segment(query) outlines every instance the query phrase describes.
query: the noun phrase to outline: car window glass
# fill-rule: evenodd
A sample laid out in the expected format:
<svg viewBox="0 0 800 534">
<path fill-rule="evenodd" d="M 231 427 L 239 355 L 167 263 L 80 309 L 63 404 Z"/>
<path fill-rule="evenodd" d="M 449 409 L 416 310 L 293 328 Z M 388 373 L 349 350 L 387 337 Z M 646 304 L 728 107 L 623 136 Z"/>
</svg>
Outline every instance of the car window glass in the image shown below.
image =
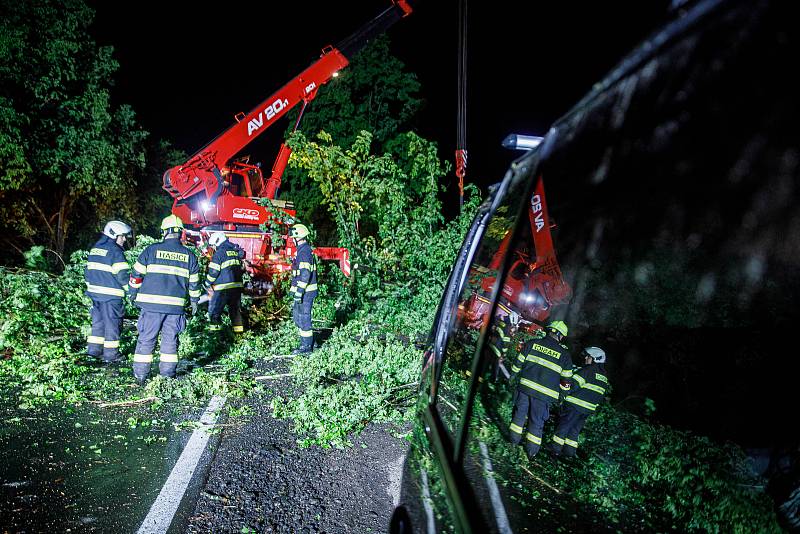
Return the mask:
<svg viewBox="0 0 800 534">
<path fill-rule="evenodd" d="M 472 363 L 481 329 L 488 321 L 488 314 L 491 308 L 490 299 L 499 270 L 503 264 L 514 223 L 525 199 L 524 191 L 526 182 L 515 178 L 489 221 L 469 267 L 468 276 L 458 300 L 458 311 L 445 348 L 444 362 L 438 387 L 437 408 L 446 428 L 453 434 L 459 426 L 463 404 L 468 390 Z"/>
</svg>

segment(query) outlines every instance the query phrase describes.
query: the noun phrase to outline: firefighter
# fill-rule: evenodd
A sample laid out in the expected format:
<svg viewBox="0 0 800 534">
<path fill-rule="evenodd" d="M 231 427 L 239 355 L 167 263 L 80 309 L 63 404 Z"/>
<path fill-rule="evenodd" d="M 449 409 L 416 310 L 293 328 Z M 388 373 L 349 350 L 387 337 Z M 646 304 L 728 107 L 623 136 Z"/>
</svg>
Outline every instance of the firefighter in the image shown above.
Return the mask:
<svg viewBox="0 0 800 534">
<path fill-rule="evenodd" d="M 571 380 L 572 384 L 563 406 L 556 431 L 552 441 L 547 447 L 557 455 L 561 454 L 567 457 L 574 457 L 577 452 L 579 434 L 587 419 L 596 409 L 598 405 L 603 399 L 610 386 L 604 365 L 606 360 L 606 353 L 600 347 L 588 347 L 583 352 L 585 366 L 575 371 Z"/>
<path fill-rule="evenodd" d="M 208 267 L 208 271 L 205 282 L 206 289 L 211 295 L 208 311 L 209 315 L 209 332 L 219 332 L 222 328 L 221 316 L 227 305 L 233 333 L 242 333 L 244 329 L 241 310 L 242 278 L 242 269 L 241 260 L 244 259 L 245 253 L 241 248 L 229 241 L 223 232 L 213 232 L 209 238 L 209 244 L 215 251 Z"/>
<path fill-rule="evenodd" d="M 563 321 L 557 320 L 549 323 L 545 329 L 546 333 L 544 337 L 534 339 L 529 341 L 518 356 L 512 371 L 515 375 L 519 373 L 519 380 L 514 399 L 514 406 L 510 428 L 512 443 L 519 444 L 524 438 L 526 454 L 532 459 L 539 451 L 542 444 L 542 436 L 544 424 L 549 417 L 550 407 L 559 400 L 561 393 L 568 388 L 568 380 L 572 375 L 572 361 L 567 347 L 561 344 L 568 332 L 568 327 Z"/>
<path fill-rule="evenodd" d="M 511 312 L 510 316 L 497 315 L 495 320 L 493 326 L 489 343 L 489 347 L 495 357 L 491 362 L 491 378 L 497 382 L 504 366 L 506 354 L 511 343 L 511 330 L 514 323 L 514 318 L 515 312 Z"/>
<path fill-rule="evenodd" d="M 131 227 L 124 222 L 113 220 L 106 224 L 101 237 L 90 250 L 84 273 L 87 286 L 86 295 L 92 299 L 91 315 L 92 325 L 91 333 L 88 337 L 87 352 L 90 357 L 101 359 L 106 363 L 114 363 L 122 360 L 119 351 L 119 342 L 124 310 L 124 297 L 128 290 L 129 266 L 125 258 L 122 246 L 131 234 Z"/>
<path fill-rule="evenodd" d="M 133 371 L 137 382 L 142 386 L 148 377 L 157 338 L 161 332 L 159 371 L 162 376 L 174 378 L 178 362 L 178 337 L 186 325 L 184 309 L 189 296 L 192 314 L 196 314 L 200 294 L 199 265 L 195 255 L 183 245 L 184 232 L 182 220 L 173 214 L 163 219 L 161 226 L 163 240 L 146 247 L 134 265 L 130 281 L 132 300 L 141 310 L 138 322 L 138 338 L 134 356 Z"/>
<path fill-rule="evenodd" d="M 299 331 L 299 347 L 292 352 L 292 354 L 304 354 L 312 352 L 314 347 L 312 324 L 312 306 L 317 293 L 317 286 L 316 259 L 307 240 L 310 230 L 303 224 L 294 224 L 291 229 L 291 237 L 295 239 L 297 251 L 292 263 L 292 279 L 290 291 L 293 297 L 293 319 Z"/>
</svg>

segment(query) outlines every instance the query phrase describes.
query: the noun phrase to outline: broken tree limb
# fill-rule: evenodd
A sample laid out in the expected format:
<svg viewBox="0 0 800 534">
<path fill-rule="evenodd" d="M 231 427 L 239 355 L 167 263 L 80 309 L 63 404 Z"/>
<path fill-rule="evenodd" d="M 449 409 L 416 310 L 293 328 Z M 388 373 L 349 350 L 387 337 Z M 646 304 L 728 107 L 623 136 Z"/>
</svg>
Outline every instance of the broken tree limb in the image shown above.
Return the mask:
<svg viewBox="0 0 800 534">
<path fill-rule="evenodd" d="M 110 403 L 100 403 L 99 407 L 103 408 L 108 407 L 129 406 L 147 403 L 157 400 L 157 397 L 153 396 L 131 401 L 122 401 Z"/>
<path fill-rule="evenodd" d="M 292 376 L 295 374 L 291 373 L 282 373 L 284 374 L 266 375 L 258 376 L 254 378 L 257 381 L 271 380 L 281 378 Z"/>
</svg>

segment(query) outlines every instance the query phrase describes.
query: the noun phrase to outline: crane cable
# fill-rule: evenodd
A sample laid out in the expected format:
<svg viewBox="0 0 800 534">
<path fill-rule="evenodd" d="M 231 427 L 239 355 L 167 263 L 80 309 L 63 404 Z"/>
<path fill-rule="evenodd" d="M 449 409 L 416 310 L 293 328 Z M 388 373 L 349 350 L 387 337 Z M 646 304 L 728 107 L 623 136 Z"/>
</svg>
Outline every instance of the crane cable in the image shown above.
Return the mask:
<svg viewBox="0 0 800 534">
<path fill-rule="evenodd" d="M 466 105 L 467 95 L 466 91 L 467 85 L 467 0 L 459 0 L 458 58 L 457 121 L 457 141 L 455 153 L 456 175 L 459 179 L 459 207 L 463 210 L 464 194 L 464 179 L 466 172 L 467 161 L 466 138 Z"/>
</svg>

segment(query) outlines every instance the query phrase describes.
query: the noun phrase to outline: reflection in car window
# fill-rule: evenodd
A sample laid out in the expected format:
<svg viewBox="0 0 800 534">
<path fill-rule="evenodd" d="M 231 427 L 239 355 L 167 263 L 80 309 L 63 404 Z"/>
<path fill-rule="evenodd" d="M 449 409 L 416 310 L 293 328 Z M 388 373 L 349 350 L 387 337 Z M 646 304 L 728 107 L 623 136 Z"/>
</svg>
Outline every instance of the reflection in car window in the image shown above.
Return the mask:
<svg viewBox="0 0 800 534">
<path fill-rule="evenodd" d="M 456 318 L 445 349 L 445 360 L 439 385 L 437 401 L 438 409 L 446 428 L 453 434 L 458 427 L 464 402 L 468 390 L 473 359 L 481 329 L 486 325 L 491 307 L 490 299 L 498 273 L 504 259 L 515 221 L 525 199 L 524 191 L 526 186 L 525 180 L 517 179 L 511 184 L 492 217 L 470 265 L 466 282 L 460 294 Z"/>
</svg>

